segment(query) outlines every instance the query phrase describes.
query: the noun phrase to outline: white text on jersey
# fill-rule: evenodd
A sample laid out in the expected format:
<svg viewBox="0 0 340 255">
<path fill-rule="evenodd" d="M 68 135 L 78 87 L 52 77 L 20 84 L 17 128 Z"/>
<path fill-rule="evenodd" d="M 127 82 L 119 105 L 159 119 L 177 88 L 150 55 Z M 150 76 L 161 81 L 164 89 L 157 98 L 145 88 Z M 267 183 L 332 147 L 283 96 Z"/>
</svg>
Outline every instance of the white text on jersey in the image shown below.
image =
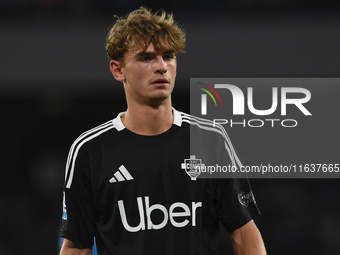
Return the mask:
<svg viewBox="0 0 340 255">
<path fill-rule="evenodd" d="M 189 224 L 190 221 L 187 219 L 178 219 L 181 217 L 187 217 L 191 216 L 192 226 L 196 226 L 196 210 L 198 207 L 202 207 L 202 202 L 192 202 L 191 207 L 191 212 L 189 206 L 184 203 L 180 202 L 173 203 L 169 208 L 169 212 L 164 205 L 158 204 L 150 205 L 148 196 L 144 196 L 145 210 L 143 204 L 143 197 L 137 197 L 137 202 L 140 219 L 139 225 L 134 227 L 130 226 L 127 219 L 123 200 L 119 200 L 118 203 L 119 210 L 123 226 L 130 232 L 136 232 L 147 229 L 149 230 L 154 229 L 162 229 L 167 224 L 169 219 L 171 224 L 175 227 L 183 227 Z M 162 212 L 164 217 L 162 222 L 158 224 L 153 224 L 151 214 L 153 210 L 158 210 Z M 145 214 L 146 216 L 146 224 L 145 221 Z"/>
</svg>

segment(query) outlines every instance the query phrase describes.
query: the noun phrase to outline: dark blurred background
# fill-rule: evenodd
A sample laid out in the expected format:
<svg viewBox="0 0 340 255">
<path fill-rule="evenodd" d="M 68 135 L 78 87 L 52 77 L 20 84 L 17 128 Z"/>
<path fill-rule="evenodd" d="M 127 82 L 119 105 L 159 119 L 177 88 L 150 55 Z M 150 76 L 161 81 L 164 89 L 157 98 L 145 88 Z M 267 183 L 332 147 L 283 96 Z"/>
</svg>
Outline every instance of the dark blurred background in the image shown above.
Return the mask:
<svg viewBox="0 0 340 255">
<path fill-rule="evenodd" d="M 92 0 L 0 0 L 0 105 L 1 115 L 0 136 L 1 188 L 0 197 L 0 255 L 25 254 L 58 254 L 58 231 L 61 217 L 62 189 L 65 162 L 70 145 L 79 134 L 114 117 L 126 108 L 123 86 L 114 80 L 109 72 L 105 49 L 105 36 L 113 21 L 113 14 L 122 15 L 143 5 L 156 10 L 162 8 L 175 14 L 175 18 L 185 29 L 187 36 L 187 53 L 178 55 L 178 72 L 173 104 L 175 108 L 189 112 L 189 89 L 190 77 L 338 77 L 340 54 L 340 13 L 338 1 L 326 0 L 202 0 L 190 1 Z M 255 220 L 261 230 L 269 254 L 279 255 L 296 254 L 320 255 L 339 254 L 340 242 L 339 197 L 339 179 L 253 179 L 251 183 L 263 216 Z M 241 152 L 243 159 L 266 156 L 261 153 L 261 146 L 245 148 L 241 137 L 231 137 Z M 311 135 L 310 146 L 313 147 L 313 136 L 322 137 L 327 131 L 327 120 L 320 124 L 325 126 L 324 132 Z M 221 239 L 221 251 L 230 251 L 229 243 L 224 241 L 226 232 Z M 338 118 L 338 112 L 335 108 L 333 118 Z M 285 156 L 272 154 L 278 160 Z M 340 140 L 335 134 L 331 142 Z"/>
</svg>

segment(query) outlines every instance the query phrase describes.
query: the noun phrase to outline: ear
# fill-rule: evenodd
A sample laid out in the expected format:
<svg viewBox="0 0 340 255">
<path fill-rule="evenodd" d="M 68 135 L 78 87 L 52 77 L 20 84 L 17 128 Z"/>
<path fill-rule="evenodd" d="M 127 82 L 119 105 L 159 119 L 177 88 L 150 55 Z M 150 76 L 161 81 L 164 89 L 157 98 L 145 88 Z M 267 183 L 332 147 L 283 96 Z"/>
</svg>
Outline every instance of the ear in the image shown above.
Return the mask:
<svg viewBox="0 0 340 255">
<path fill-rule="evenodd" d="M 122 71 L 122 63 L 116 60 L 111 60 L 110 63 L 110 70 L 112 74 L 117 81 L 119 81 L 123 82 L 125 80 L 125 76 L 123 72 Z"/>
</svg>

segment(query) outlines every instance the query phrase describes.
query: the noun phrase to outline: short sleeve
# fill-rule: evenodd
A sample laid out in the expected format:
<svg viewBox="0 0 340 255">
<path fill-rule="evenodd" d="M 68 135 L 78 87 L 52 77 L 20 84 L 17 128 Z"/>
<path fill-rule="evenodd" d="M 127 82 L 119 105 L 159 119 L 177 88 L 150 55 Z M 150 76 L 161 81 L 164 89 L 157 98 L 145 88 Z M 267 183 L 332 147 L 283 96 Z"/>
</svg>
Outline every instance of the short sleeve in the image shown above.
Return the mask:
<svg viewBox="0 0 340 255">
<path fill-rule="evenodd" d="M 62 224 L 60 232 L 60 236 L 70 240 L 76 244 L 85 248 L 91 248 L 93 245 L 93 240 L 95 233 L 95 226 L 93 217 L 94 209 L 93 195 L 92 194 L 90 173 L 88 156 L 84 147 L 78 148 L 73 145 L 70 151 L 66 168 L 66 179 L 63 194 L 63 213 Z"/>
<path fill-rule="evenodd" d="M 229 179 L 221 179 L 217 180 L 217 184 L 215 196 L 215 202 L 217 213 L 218 218 L 226 228 L 228 232 L 232 232 L 245 224 L 255 217 L 260 215 L 260 213 L 248 179 L 246 178 L 238 179 L 233 178 Z"/>
</svg>

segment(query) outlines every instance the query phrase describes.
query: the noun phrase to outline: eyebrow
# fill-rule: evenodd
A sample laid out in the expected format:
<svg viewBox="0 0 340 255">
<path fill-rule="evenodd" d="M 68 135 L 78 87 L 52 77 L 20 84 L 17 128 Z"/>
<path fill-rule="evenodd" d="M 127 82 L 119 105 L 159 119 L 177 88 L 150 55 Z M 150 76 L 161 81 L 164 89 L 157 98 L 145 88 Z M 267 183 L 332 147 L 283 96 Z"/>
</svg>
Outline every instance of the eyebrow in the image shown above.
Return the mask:
<svg viewBox="0 0 340 255">
<path fill-rule="evenodd" d="M 138 56 L 150 56 L 157 55 L 153 52 L 148 52 L 144 51 L 139 53 L 135 54 Z M 167 51 L 162 54 L 162 55 L 171 54 L 175 53 L 175 51 L 173 50 L 169 50 L 171 51 Z"/>
</svg>

